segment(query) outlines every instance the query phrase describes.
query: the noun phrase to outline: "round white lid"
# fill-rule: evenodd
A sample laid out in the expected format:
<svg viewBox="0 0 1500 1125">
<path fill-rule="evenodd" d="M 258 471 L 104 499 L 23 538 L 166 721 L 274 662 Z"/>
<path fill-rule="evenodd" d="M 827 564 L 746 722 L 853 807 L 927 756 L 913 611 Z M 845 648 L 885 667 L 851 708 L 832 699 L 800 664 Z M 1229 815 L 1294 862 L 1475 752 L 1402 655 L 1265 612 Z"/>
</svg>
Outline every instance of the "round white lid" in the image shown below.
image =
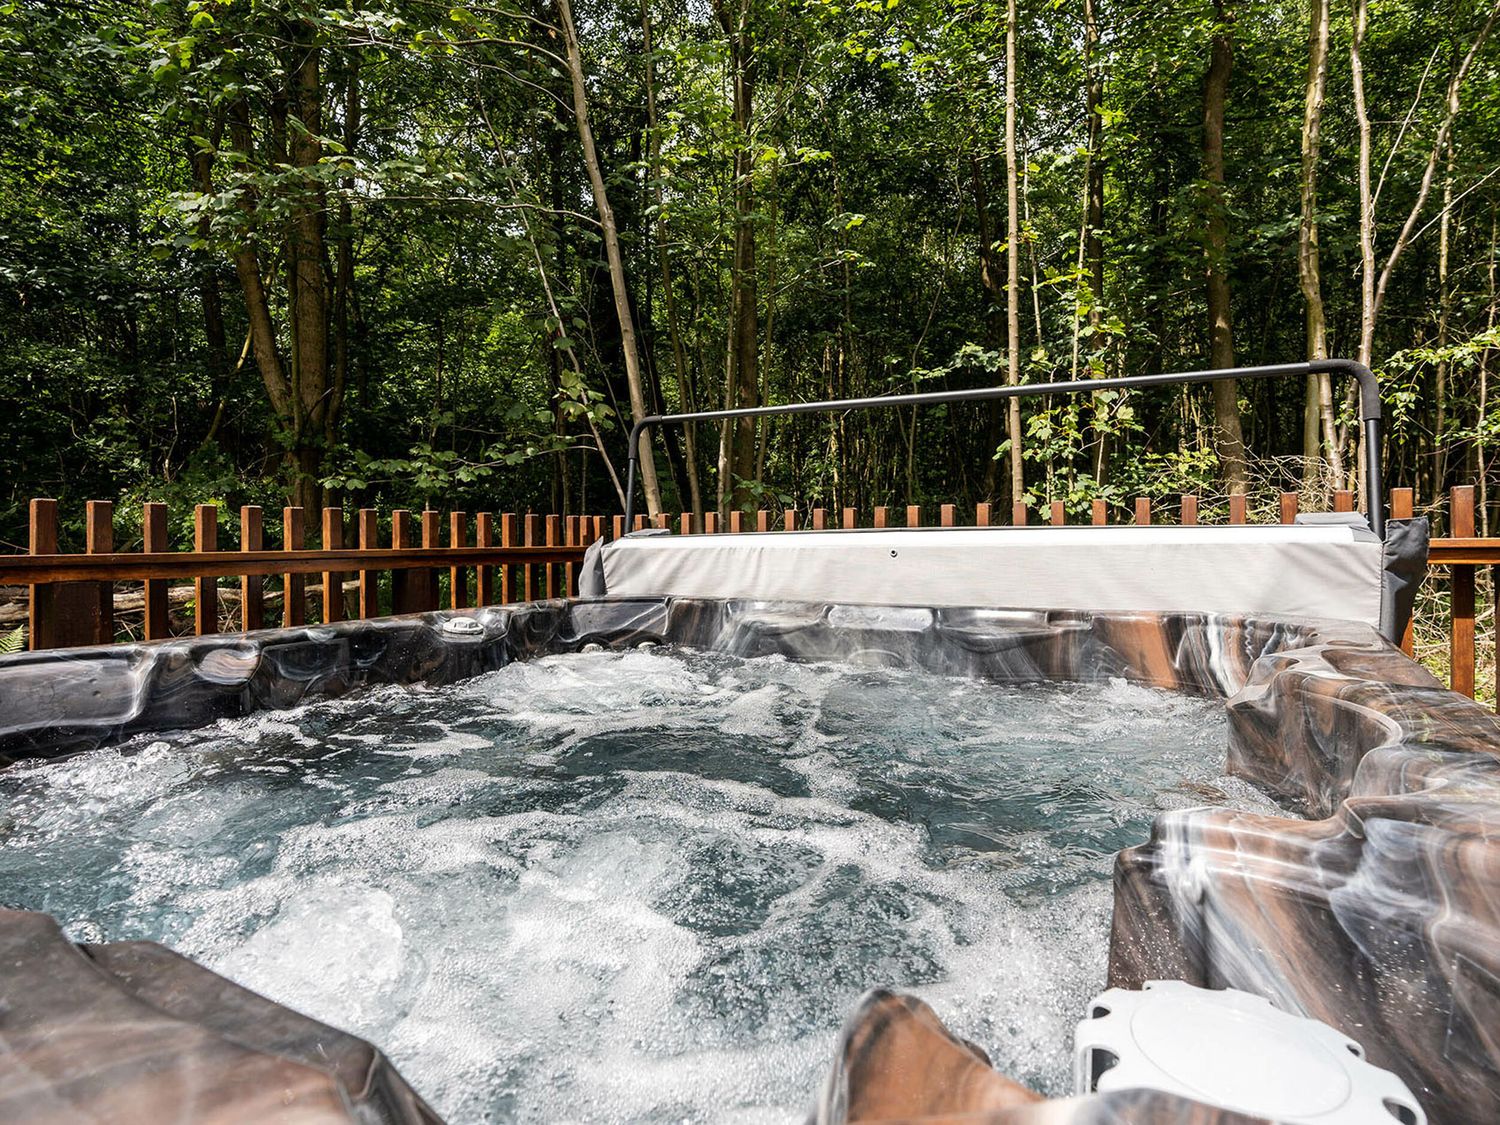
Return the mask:
<svg viewBox="0 0 1500 1125">
<path fill-rule="evenodd" d="M 1147 992 L 1130 1020 L 1131 1034 L 1142 1053 L 1167 1077 L 1212 1103 L 1239 1111 L 1276 1118 L 1316 1116 L 1332 1112 L 1347 1101 L 1353 1089 L 1344 1061 L 1307 1031 L 1307 1023 L 1265 1004 L 1230 1004 L 1180 992 Z"/>
</svg>

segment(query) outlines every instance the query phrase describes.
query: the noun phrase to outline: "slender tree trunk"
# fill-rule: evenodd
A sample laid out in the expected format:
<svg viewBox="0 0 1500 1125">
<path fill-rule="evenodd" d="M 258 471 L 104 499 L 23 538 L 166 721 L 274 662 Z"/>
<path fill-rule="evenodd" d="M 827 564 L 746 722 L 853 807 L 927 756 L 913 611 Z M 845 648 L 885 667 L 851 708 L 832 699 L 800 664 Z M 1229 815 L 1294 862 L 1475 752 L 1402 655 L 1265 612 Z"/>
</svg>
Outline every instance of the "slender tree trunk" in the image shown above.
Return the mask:
<svg viewBox="0 0 1500 1125">
<path fill-rule="evenodd" d="M 1040 274 L 1036 242 L 1035 238 L 1027 239 L 1030 263 L 1030 287 L 1036 335 L 1037 348 L 1045 349 L 1045 334 L 1041 309 L 1041 295 Z M 1029 155 L 1024 149 L 1021 155 L 1021 189 L 1023 221 L 1029 230 L 1031 226 L 1031 216 L 1029 186 Z"/>
<path fill-rule="evenodd" d="M 1086 109 L 1088 140 L 1084 251 L 1085 269 L 1090 298 L 1088 316 L 1090 335 L 1090 351 L 1097 353 L 1101 347 L 1100 332 L 1103 321 L 1104 279 L 1104 253 L 1102 239 L 1104 223 L 1104 165 L 1102 146 L 1103 73 L 1097 58 L 1099 39 L 1096 0 L 1084 0 L 1084 62 L 1086 73 Z M 1093 471 L 1095 481 L 1101 485 L 1105 480 L 1109 444 L 1107 427 L 1101 423 L 1109 405 L 1095 395 L 1092 404 L 1095 420 Z M 1091 366 L 1091 370 L 1101 377 L 1108 372 Z"/>
<path fill-rule="evenodd" d="M 648 414 L 633 313 L 631 308 L 615 217 L 610 205 L 589 119 L 587 95 L 578 38 L 569 0 L 557 0 L 571 81 L 576 123 L 585 164 L 601 225 L 615 309 L 618 320 L 633 420 L 638 422 Z M 642 432 L 640 439 L 639 460 L 648 513 L 654 519 L 662 510 L 661 496 L 649 432 Z"/>
<path fill-rule="evenodd" d="M 1485 437 L 1488 419 L 1489 364 L 1493 348 L 1487 347 L 1481 351 L 1478 366 L 1478 390 L 1476 454 L 1478 463 L 1479 504 L 1481 515 L 1481 536 L 1489 537 L 1490 532 L 1489 499 L 1488 481 L 1489 467 Z M 1486 320 L 1486 333 L 1492 333 L 1496 327 L 1497 304 L 1496 266 L 1497 262 L 1497 244 L 1500 240 L 1500 211 L 1492 211 L 1491 237 L 1487 267 L 1488 297 L 1488 308 Z"/>
<path fill-rule="evenodd" d="M 258 198 L 253 187 L 245 185 L 236 193 L 238 206 L 245 217 L 246 233 L 232 250 L 232 257 L 245 304 L 252 351 L 274 414 L 283 425 L 290 426 L 293 412 L 290 380 L 282 363 L 277 346 L 277 336 L 261 271 L 258 250 L 252 231 L 256 223 Z M 247 161 L 253 161 L 254 141 L 247 105 L 242 98 L 231 105 L 229 126 L 232 146 Z"/>
<path fill-rule="evenodd" d="M 213 257 L 207 250 L 212 234 L 212 219 L 205 212 L 197 221 L 198 238 L 205 248 L 201 253 L 200 298 L 202 309 L 208 371 L 212 387 L 220 391 L 220 377 L 227 371 L 228 357 L 221 294 Z M 188 156 L 199 191 L 207 195 L 213 192 L 212 171 L 213 154 L 202 150 L 196 142 L 188 141 Z M 215 146 L 220 127 L 215 125 Z M 207 129 L 200 122 L 199 129 Z"/>
<path fill-rule="evenodd" d="M 718 456 L 716 470 L 716 510 L 721 513 L 727 511 L 732 491 L 732 447 L 734 428 L 729 420 L 721 420 L 719 426 Z M 734 336 L 738 324 L 731 310 L 726 334 L 723 361 L 723 393 L 720 405 L 723 410 L 733 409 L 735 403 L 734 395 L 735 383 L 734 366 L 736 354 Z"/>
<path fill-rule="evenodd" d="M 1008 0 L 1006 31 L 1005 135 L 1007 188 L 1007 384 L 1017 385 L 1021 382 L 1019 308 L 1019 223 L 1016 133 L 1016 118 L 1018 93 L 1017 52 L 1018 21 L 1017 0 Z M 1020 501 L 1025 493 L 1020 400 L 1012 397 L 1008 402 L 1007 421 L 1012 501 Z"/>
<path fill-rule="evenodd" d="M 764 353 L 760 360 L 760 384 L 759 401 L 767 405 L 771 399 L 770 386 L 777 305 L 776 296 L 777 276 L 780 259 L 778 248 L 780 232 L 780 216 L 777 186 L 779 164 L 779 159 L 772 164 L 769 181 L 768 243 L 767 248 L 769 260 L 767 282 L 766 318 L 764 328 Z M 758 487 L 763 484 L 767 456 L 773 418 L 766 417 L 759 420 L 757 431 L 755 470 L 755 481 Z"/>
<path fill-rule="evenodd" d="M 1085 254 L 1091 301 L 1089 320 L 1091 328 L 1097 330 L 1102 320 L 1102 304 L 1104 292 L 1104 254 L 1102 240 L 1104 221 L 1104 164 L 1102 150 L 1102 123 L 1103 75 L 1096 56 L 1099 40 L 1096 7 L 1096 0 L 1084 0 L 1085 31 L 1084 40 L 1084 55 L 1086 72 L 1086 111 L 1088 130 L 1087 234 L 1085 241 Z"/>
<path fill-rule="evenodd" d="M 1223 0 L 1215 0 L 1217 23 L 1212 39 L 1210 64 L 1205 82 L 1203 129 L 1203 168 L 1207 183 L 1206 282 L 1212 368 L 1234 367 L 1234 351 L 1228 268 L 1227 198 L 1225 193 L 1224 140 L 1224 118 L 1228 86 L 1233 64 L 1232 17 Z M 1231 493 L 1244 493 L 1248 483 L 1236 380 L 1219 380 L 1213 384 L 1216 447 L 1224 477 Z"/>
<path fill-rule="evenodd" d="M 1448 468 L 1448 453 L 1446 443 L 1449 363 L 1442 352 L 1449 342 L 1449 328 L 1453 299 L 1449 270 L 1452 196 L 1453 152 L 1450 138 L 1444 175 L 1443 194 L 1443 208 L 1440 219 L 1438 274 L 1439 307 L 1436 342 L 1440 357 L 1435 365 L 1434 462 L 1434 495 L 1445 493 Z"/>
<path fill-rule="evenodd" d="M 737 134 L 733 164 L 734 240 L 731 291 L 727 400 L 733 408 L 753 408 L 759 402 L 759 354 L 758 287 L 751 133 L 757 62 L 748 22 L 749 0 L 742 0 L 734 12 L 724 2 L 715 3 L 715 11 L 728 39 L 732 89 L 732 112 Z M 749 500 L 748 483 L 754 478 L 756 466 L 756 423 L 752 417 L 737 421 L 727 432 L 728 454 L 725 459 L 730 477 L 720 485 L 721 512 L 745 506 Z"/>
<path fill-rule="evenodd" d="M 237 278 L 240 282 L 250 328 L 251 344 L 268 398 L 278 418 L 289 419 L 291 409 L 289 385 L 277 350 L 275 329 L 270 317 L 267 296 L 261 279 L 257 251 L 252 242 L 236 247 L 234 258 Z"/>
<path fill-rule="evenodd" d="M 692 374 L 681 335 L 668 242 L 669 229 L 662 182 L 661 153 L 656 104 L 653 32 L 648 0 L 641 0 L 641 19 L 645 60 L 649 166 L 648 171 L 656 210 L 658 256 L 675 376 L 678 387 L 681 411 L 691 412 L 696 409 L 692 387 Z M 700 478 L 695 425 L 689 423 L 683 429 L 685 469 L 694 518 L 701 522 L 704 510 Z"/>
<path fill-rule="evenodd" d="M 1327 86 L 1330 7 L 1329 0 L 1310 0 L 1307 75 L 1301 158 L 1301 218 L 1299 230 L 1299 281 L 1304 301 L 1307 359 L 1319 360 L 1327 357 L 1326 317 L 1321 286 L 1317 191 L 1321 121 Z M 1343 474 L 1341 451 L 1336 441 L 1330 375 L 1308 376 L 1304 415 L 1304 481 L 1310 485 L 1315 481 L 1324 446 L 1327 450 L 1336 487 L 1341 487 Z"/>
<path fill-rule="evenodd" d="M 1353 15 L 1353 28 L 1350 51 L 1352 84 L 1358 135 L 1358 173 L 1360 272 L 1360 330 L 1357 359 L 1368 366 L 1371 357 L 1375 318 L 1375 290 L 1374 209 L 1371 192 L 1371 125 L 1364 91 L 1363 45 L 1368 29 L 1368 0 L 1354 0 Z"/>
<path fill-rule="evenodd" d="M 1000 311 L 1004 289 L 983 164 L 977 156 L 971 159 L 971 174 L 977 219 L 979 260 L 987 347 L 998 351 L 1002 344 L 1000 325 Z M 985 468 L 981 486 L 986 498 L 991 500 L 996 494 L 999 482 L 999 463 L 994 456 L 1004 434 L 1006 406 L 1002 400 L 993 400 L 985 405 Z"/>
<path fill-rule="evenodd" d="M 1376 314 L 1375 209 L 1371 186 L 1372 131 L 1365 94 L 1363 60 L 1363 46 L 1369 23 L 1368 0 L 1354 0 L 1352 33 L 1350 51 L 1352 85 L 1358 136 L 1358 173 L 1360 272 L 1360 329 L 1356 360 L 1368 367 L 1371 363 Z M 1340 426 L 1336 439 L 1337 446 L 1342 450 L 1349 444 L 1347 426 Z"/>
<path fill-rule="evenodd" d="M 341 179 L 341 192 L 339 201 L 334 302 L 334 361 L 331 394 L 330 423 L 338 418 L 348 383 L 350 346 L 349 329 L 349 312 L 354 286 L 353 223 L 351 199 L 355 187 L 352 176 Z M 356 148 L 361 122 L 361 102 L 359 56 L 355 53 L 349 63 L 350 68 L 346 79 L 343 142 L 345 153 L 352 155 Z M 330 445 L 335 441 L 335 431 L 331 423 L 324 435 Z"/>
<path fill-rule="evenodd" d="M 327 438 L 336 425 L 329 379 L 329 301 L 325 237 L 326 192 L 312 171 L 321 161 L 322 104 L 321 55 L 314 30 L 310 24 L 297 24 L 293 38 L 289 106 L 302 127 L 288 129 L 288 157 L 293 168 L 309 170 L 306 181 L 295 186 L 288 235 L 288 269 L 292 331 L 293 382 L 295 389 L 291 455 L 295 477 L 292 493 L 297 503 L 311 511 L 321 507 L 320 469 Z"/>
</svg>

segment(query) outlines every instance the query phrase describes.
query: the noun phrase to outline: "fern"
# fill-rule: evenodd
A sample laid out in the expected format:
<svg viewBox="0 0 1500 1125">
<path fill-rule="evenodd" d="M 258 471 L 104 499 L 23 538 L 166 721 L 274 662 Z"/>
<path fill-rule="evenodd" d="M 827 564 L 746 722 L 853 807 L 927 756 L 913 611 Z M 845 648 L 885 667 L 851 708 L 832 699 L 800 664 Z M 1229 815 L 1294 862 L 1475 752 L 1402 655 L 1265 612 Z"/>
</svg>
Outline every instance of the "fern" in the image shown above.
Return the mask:
<svg viewBox="0 0 1500 1125">
<path fill-rule="evenodd" d="M 25 646 L 25 626 L 21 625 L 9 633 L 0 634 L 0 656 L 21 652 Z"/>
</svg>

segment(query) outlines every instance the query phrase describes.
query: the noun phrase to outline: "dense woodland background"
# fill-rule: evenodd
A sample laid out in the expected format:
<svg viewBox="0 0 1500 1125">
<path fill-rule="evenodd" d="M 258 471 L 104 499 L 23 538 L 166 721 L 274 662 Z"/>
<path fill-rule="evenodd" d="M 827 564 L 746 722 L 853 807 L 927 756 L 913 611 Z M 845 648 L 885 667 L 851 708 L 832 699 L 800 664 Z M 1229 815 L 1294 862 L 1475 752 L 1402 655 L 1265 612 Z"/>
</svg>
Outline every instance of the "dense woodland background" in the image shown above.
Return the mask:
<svg viewBox="0 0 1500 1125">
<path fill-rule="evenodd" d="M 1388 476 L 1429 503 L 1451 483 L 1481 482 L 1484 531 L 1500 516 L 1493 464 L 1500 428 L 1496 263 L 1500 194 L 1500 61 L 1495 0 L 1189 0 L 1169 6 L 1114 0 L 575 0 L 453 6 L 428 0 L 6 0 L 0 7 L 0 550 L 24 549 L 26 498 L 57 495 L 77 539 L 83 499 L 201 501 L 615 512 L 631 413 L 1280 361 L 1325 354 L 1367 359 L 1381 376 L 1389 411 Z M 1027 401 L 1015 414 L 976 405 L 662 433 L 652 452 L 657 503 L 670 510 L 1028 500 L 1085 513 L 1091 498 L 1337 487 L 1355 462 L 1353 404 L 1344 387 L 1293 382 Z M 123 504 L 116 541 L 128 548 L 135 504 Z"/>
</svg>

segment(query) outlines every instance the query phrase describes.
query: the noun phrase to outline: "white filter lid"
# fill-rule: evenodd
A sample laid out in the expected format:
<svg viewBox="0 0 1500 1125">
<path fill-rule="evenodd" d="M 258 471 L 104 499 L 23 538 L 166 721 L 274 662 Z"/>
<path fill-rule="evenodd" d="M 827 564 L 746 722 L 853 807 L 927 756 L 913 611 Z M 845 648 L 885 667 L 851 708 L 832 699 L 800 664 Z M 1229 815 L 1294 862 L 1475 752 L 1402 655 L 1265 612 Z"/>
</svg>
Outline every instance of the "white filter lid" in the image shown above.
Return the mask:
<svg viewBox="0 0 1500 1125">
<path fill-rule="evenodd" d="M 1180 981 L 1151 981 L 1142 990 L 1110 989 L 1093 999 L 1089 1017 L 1079 1023 L 1075 1040 L 1075 1089 L 1078 1094 L 1145 1087 L 1176 1093 L 1214 1106 L 1297 1125 L 1369 1125 L 1385 1121 L 1407 1125 L 1425 1125 L 1425 1113 L 1398 1076 L 1366 1062 L 1362 1045 L 1320 1021 L 1283 1012 L 1261 997 L 1240 990 L 1204 990 Z"/>
</svg>

